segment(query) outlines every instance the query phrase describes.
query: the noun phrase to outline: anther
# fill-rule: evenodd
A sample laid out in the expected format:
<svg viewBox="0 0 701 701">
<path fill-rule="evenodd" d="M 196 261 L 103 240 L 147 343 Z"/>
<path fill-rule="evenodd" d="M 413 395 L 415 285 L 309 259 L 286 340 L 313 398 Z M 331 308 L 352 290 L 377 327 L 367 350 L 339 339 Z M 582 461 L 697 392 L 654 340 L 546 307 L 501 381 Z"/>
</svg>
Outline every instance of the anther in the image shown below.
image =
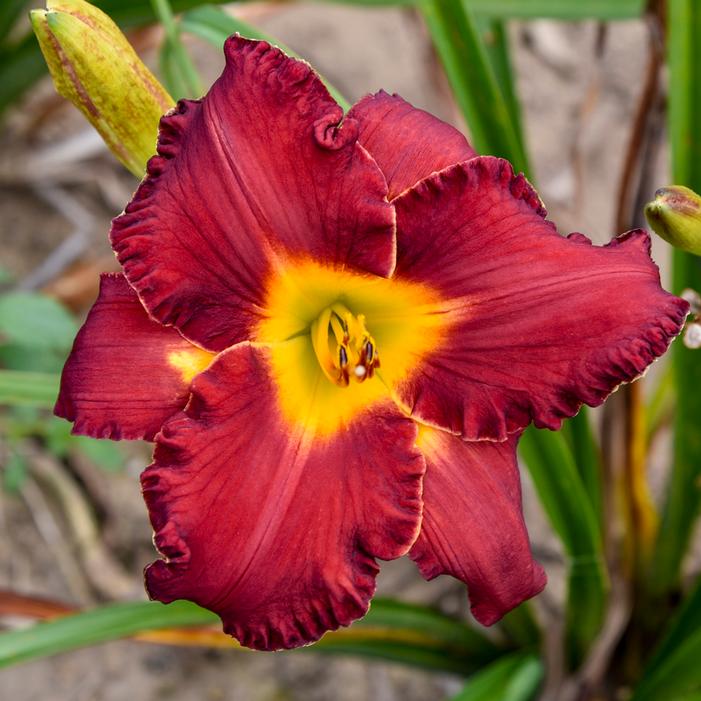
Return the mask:
<svg viewBox="0 0 701 701">
<path fill-rule="evenodd" d="M 321 311 L 319 316 L 312 324 L 310 329 L 312 344 L 321 368 L 328 379 L 335 384 L 342 387 L 348 386 L 351 375 L 361 383 L 373 377 L 374 371 L 380 364 L 374 340 L 367 330 L 365 316 L 361 314 L 355 315 L 343 303 L 337 302 Z"/>
</svg>

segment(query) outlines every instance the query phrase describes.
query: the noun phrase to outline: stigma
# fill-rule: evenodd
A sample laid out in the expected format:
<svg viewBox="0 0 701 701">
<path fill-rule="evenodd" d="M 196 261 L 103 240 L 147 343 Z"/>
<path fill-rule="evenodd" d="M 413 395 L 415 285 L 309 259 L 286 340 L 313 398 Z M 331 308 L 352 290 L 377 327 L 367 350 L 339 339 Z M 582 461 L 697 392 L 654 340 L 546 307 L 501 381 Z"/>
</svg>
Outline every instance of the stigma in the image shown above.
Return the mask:
<svg viewBox="0 0 701 701">
<path fill-rule="evenodd" d="M 376 344 L 366 327 L 365 318 L 363 314 L 354 315 L 344 304 L 336 303 L 324 309 L 312 324 L 310 330 L 312 343 L 316 357 L 323 372 L 330 381 L 339 386 L 346 387 L 350 384 L 351 378 L 358 383 L 373 377 L 375 368 L 380 366 Z"/>
</svg>

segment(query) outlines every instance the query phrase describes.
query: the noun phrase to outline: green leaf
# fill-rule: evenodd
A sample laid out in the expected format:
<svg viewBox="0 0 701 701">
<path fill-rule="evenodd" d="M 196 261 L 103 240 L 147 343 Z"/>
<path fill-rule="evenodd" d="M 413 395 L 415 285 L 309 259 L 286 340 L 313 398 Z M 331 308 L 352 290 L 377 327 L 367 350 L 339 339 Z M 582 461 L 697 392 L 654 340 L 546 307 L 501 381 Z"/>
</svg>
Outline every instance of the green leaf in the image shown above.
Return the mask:
<svg viewBox="0 0 701 701">
<path fill-rule="evenodd" d="M 602 508 L 603 495 L 601 454 L 592 430 L 587 407 L 582 407 L 577 415 L 564 423 L 562 432 L 570 447 L 580 477 L 593 509 L 596 519 L 600 524 L 603 515 Z"/>
<path fill-rule="evenodd" d="M 187 602 L 175 602 L 167 606 L 157 603 L 139 603 L 114 604 L 34 625 L 30 628 L 0 634 L 0 667 L 7 666 L 71 650 L 125 637 L 142 631 L 153 630 L 174 626 L 191 626 L 212 624 L 217 620 L 214 614 Z"/>
<path fill-rule="evenodd" d="M 186 49 L 181 40 L 180 29 L 175 20 L 169 0 L 151 0 L 151 4 L 158 19 L 164 28 L 166 37 L 162 48 L 160 60 L 166 82 L 166 86 L 175 99 L 188 98 L 199 98 L 204 91 L 199 74 Z"/>
<path fill-rule="evenodd" d="M 94 4 L 102 9 L 116 22 L 123 27 L 131 27 L 140 26 L 157 21 L 157 15 L 153 8 L 151 0 L 95 0 Z M 173 13 L 178 14 L 203 4 L 202 0 L 170 0 L 170 5 Z M 231 0 L 206 0 L 210 4 L 222 4 Z"/>
<path fill-rule="evenodd" d="M 409 604 L 389 599 L 378 598 L 373 601 L 368 615 L 346 630 L 328 634 L 308 650 L 320 652 L 354 654 L 366 657 L 376 657 L 412 665 L 419 665 L 427 669 L 442 670 L 462 674 L 468 674 L 495 659 L 502 651 L 491 643 L 477 630 L 427 607 Z"/>
<path fill-rule="evenodd" d="M 465 687 L 452 701 L 527 701 L 534 697 L 543 678 L 544 672 L 543 664 L 538 657 L 532 654 L 517 653 L 499 659 L 472 676 Z"/>
<path fill-rule="evenodd" d="M 226 38 L 237 32 L 247 38 L 267 41 L 271 44 L 277 46 L 290 56 L 301 58 L 297 53 L 275 39 L 242 21 L 230 15 L 219 8 L 205 5 L 197 8 L 183 15 L 181 22 L 182 31 L 188 32 L 205 40 L 218 48 L 222 47 Z M 341 107 L 347 112 L 350 108 L 350 104 L 337 89 L 322 76 L 320 77 L 332 96 Z"/>
<path fill-rule="evenodd" d="M 503 19 L 516 18 L 530 19 L 545 18 L 572 20 L 598 19 L 603 20 L 622 20 L 639 18 L 643 14 L 645 7 L 645 0 L 465 0 L 467 6 L 473 11 L 491 18 L 499 18 Z M 422 0 L 316 0 L 328 3 L 333 2 L 342 4 L 379 7 L 388 6 L 410 6 L 419 4 Z"/>
<path fill-rule="evenodd" d="M 673 346 L 674 381 L 676 394 L 674 461 L 660 528 L 650 572 L 650 587 L 653 593 L 660 595 L 679 586 L 681 563 L 688 546 L 701 501 L 701 432 L 698 427 L 701 414 L 701 394 L 696 390 L 701 384 L 701 354 L 677 341 Z M 669 98 L 669 129 L 671 140 L 673 179 L 675 183 L 701 191 L 701 75 L 701 4 L 695 0 L 668 0 Z M 701 292 L 701 258 L 674 249 L 673 260 L 673 287 L 676 294 L 688 287 Z"/>
<path fill-rule="evenodd" d="M 161 77 L 164 85 L 167 90 L 176 100 L 184 98 L 195 98 L 200 96 L 192 90 L 192 86 L 188 83 L 181 65 L 182 55 L 178 50 L 174 49 L 172 43 L 166 40 L 162 44 L 159 55 L 159 65 Z"/>
<path fill-rule="evenodd" d="M 481 38 L 494 73 L 497 84 L 503 96 L 518 143 L 519 148 L 523 153 L 527 153 L 524 137 L 520 101 L 517 95 L 511 62 L 507 32 L 503 22 L 484 15 L 475 16 L 476 25 L 480 32 Z"/>
<path fill-rule="evenodd" d="M 522 19 L 550 18 L 554 19 L 571 20 L 597 19 L 602 20 L 622 20 L 640 18 L 644 12 L 646 0 L 464 0 L 465 4 L 471 11 L 491 17 Z"/>
<path fill-rule="evenodd" d="M 673 363 L 666 363 L 661 369 L 660 376 L 649 400 L 646 407 L 646 415 L 645 422 L 647 429 L 648 445 L 667 419 L 674 415 L 674 396 L 675 392 L 674 375 L 674 367 Z"/>
<path fill-rule="evenodd" d="M 0 370 L 0 405 L 30 406 L 52 408 L 58 394 L 60 377 L 54 374 L 26 372 L 5 370 Z"/>
<path fill-rule="evenodd" d="M 651 672 L 647 672 L 633 694 L 631 701 L 648 701 L 673 700 L 682 697 L 688 697 L 693 692 L 701 692 L 701 667 L 698 662 L 701 658 L 701 629 L 697 628 L 695 632 L 680 644 L 657 666 Z"/>
<path fill-rule="evenodd" d="M 420 8 L 458 103 L 469 127 L 473 145 L 479 153 L 489 154 L 509 159 L 516 170 L 528 173 L 529 169 L 526 154 L 505 100 L 499 86 L 486 49 L 482 42 L 473 17 L 458 0 L 422 0 Z"/>
<path fill-rule="evenodd" d="M 403 6 L 410 7 L 416 5 L 419 0 L 317 0 L 315 1 L 327 4 L 336 4 L 355 5 L 375 7 L 380 7 Z"/>
<path fill-rule="evenodd" d="M 562 434 L 528 428 L 518 446 L 529 470 L 541 503 L 569 558 L 568 588 L 565 635 L 567 659 L 572 669 L 584 658 L 591 643 L 600 630 L 604 616 L 608 591 L 608 583 L 603 557 L 600 527 L 571 453 Z"/>
<path fill-rule="evenodd" d="M 664 635 L 652 656 L 645 664 L 645 679 L 655 675 L 662 666 L 673 656 L 683 643 L 695 634 L 701 632 L 701 576 L 691 591 L 677 610 Z"/>
<path fill-rule="evenodd" d="M 77 324 L 67 309 L 55 300 L 41 294 L 29 292 L 11 292 L 0 296 L 0 339 L 4 342 L 43 349 L 66 350 L 70 348 L 77 331 Z"/>
<path fill-rule="evenodd" d="M 521 604 L 507 613 L 498 623 L 500 629 L 515 646 L 521 648 L 535 648 L 539 647 L 542 639 L 542 633 L 534 616 L 530 602 L 526 601 Z"/>
<path fill-rule="evenodd" d="M 32 372 L 59 373 L 64 366 L 68 352 L 68 348 L 56 349 L 15 344 L 0 345 L 0 366 L 10 370 L 15 370 Z"/>
<path fill-rule="evenodd" d="M 329 633 L 313 646 L 302 648 L 299 652 L 315 652 L 351 654 L 386 659 L 412 665 L 466 674 L 495 659 L 504 653 L 474 629 L 430 609 L 379 599 L 374 601 L 368 616 L 350 628 Z M 6 666 L 144 632 L 171 627 L 217 625 L 220 621 L 214 614 L 188 602 L 178 601 L 166 606 L 155 602 L 119 603 L 64 617 L 26 629 L 0 634 L 0 667 Z"/>
</svg>

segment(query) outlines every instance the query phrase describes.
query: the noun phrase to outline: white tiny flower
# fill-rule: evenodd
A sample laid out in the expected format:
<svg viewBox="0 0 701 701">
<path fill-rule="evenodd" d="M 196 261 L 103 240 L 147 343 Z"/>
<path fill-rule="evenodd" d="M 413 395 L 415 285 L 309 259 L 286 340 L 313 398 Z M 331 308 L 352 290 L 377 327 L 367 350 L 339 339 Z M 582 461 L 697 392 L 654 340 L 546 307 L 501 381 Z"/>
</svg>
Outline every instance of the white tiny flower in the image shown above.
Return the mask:
<svg viewBox="0 0 701 701">
<path fill-rule="evenodd" d="M 701 323 L 693 322 L 688 325 L 684 334 L 683 341 L 685 346 L 691 349 L 696 349 L 701 348 Z"/>
<path fill-rule="evenodd" d="M 687 288 L 682 291 L 680 296 L 689 303 L 691 309 L 690 310 L 692 314 L 698 314 L 701 309 L 701 295 L 697 292 L 691 288 Z"/>
</svg>

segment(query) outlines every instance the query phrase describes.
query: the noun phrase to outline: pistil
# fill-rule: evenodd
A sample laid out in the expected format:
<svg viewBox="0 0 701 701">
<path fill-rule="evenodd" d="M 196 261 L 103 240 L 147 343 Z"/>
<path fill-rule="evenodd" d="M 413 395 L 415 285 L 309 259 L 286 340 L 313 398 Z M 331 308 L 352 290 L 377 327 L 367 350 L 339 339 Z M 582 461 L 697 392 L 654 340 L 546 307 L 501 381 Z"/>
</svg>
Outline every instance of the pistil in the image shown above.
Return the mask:
<svg viewBox="0 0 701 701">
<path fill-rule="evenodd" d="M 339 386 L 348 387 L 352 376 L 357 383 L 373 377 L 374 371 L 380 364 L 375 342 L 366 327 L 365 318 L 362 314 L 354 315 L 344 304 L 336 303 L 322 311 L 311 327 L 311 338 L 313 347 L 320 366 L 328 379 Z"/>
</svg>

